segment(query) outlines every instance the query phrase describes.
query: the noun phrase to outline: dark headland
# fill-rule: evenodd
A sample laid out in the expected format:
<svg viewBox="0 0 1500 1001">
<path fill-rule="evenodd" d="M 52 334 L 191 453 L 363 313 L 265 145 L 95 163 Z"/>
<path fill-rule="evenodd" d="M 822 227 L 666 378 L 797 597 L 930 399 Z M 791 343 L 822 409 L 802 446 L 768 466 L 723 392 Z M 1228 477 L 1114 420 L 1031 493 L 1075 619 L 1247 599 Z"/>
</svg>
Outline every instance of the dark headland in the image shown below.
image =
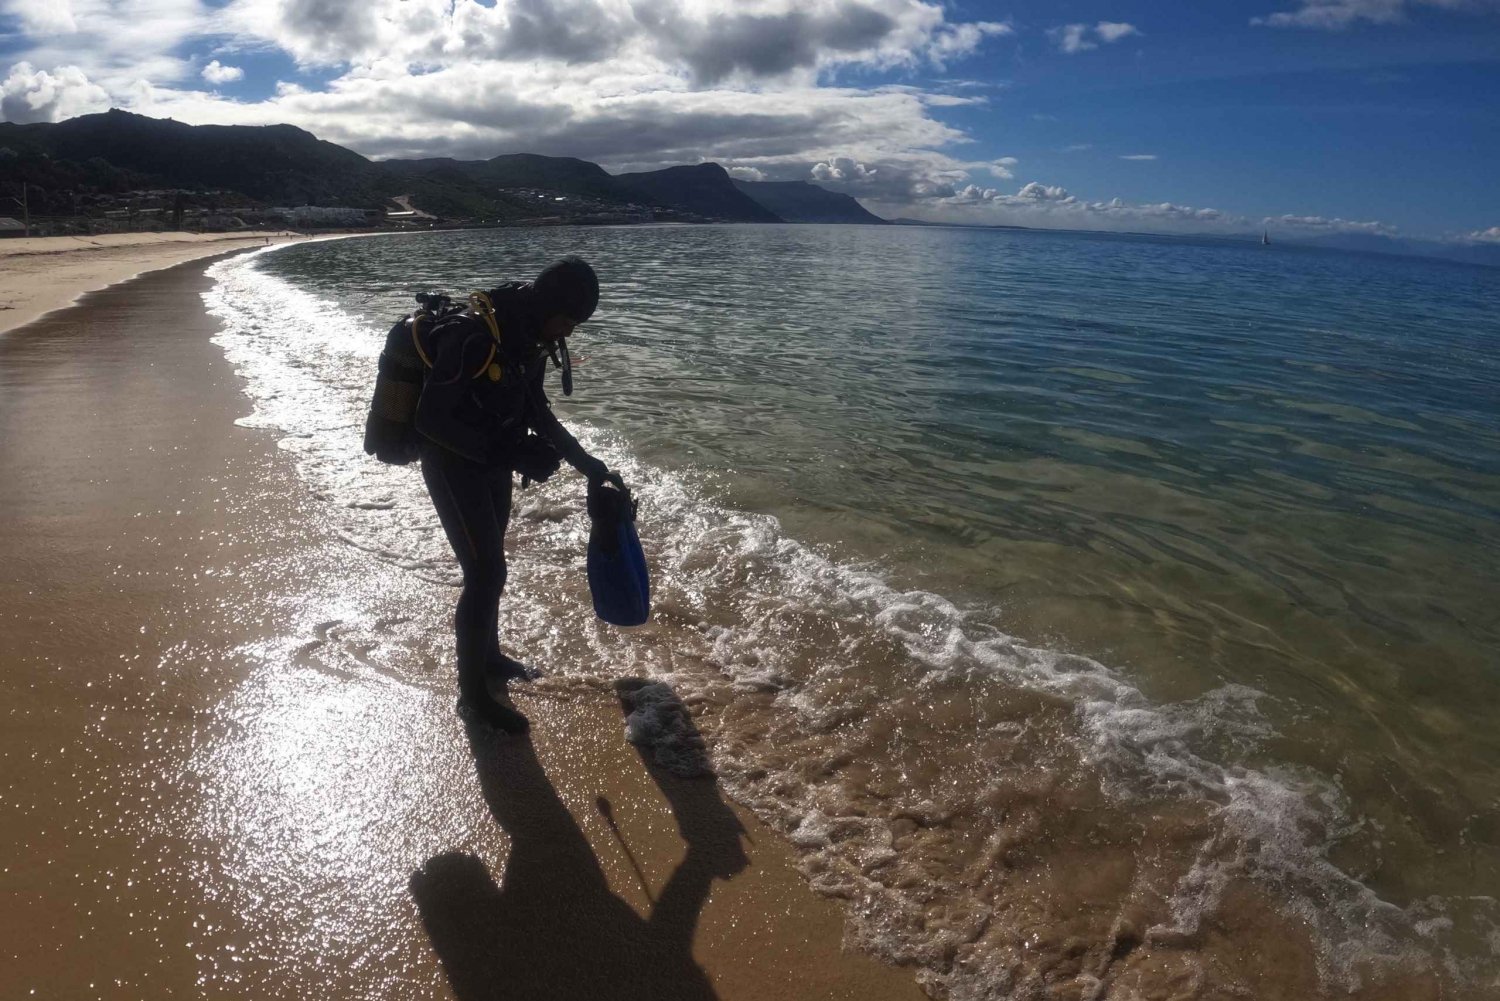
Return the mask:
<svg viewBox="0 0 1500 1001">
<path fill-rule="evenodd" d="M 356 228 L 664 222 L 785 222 L 884 223 L 852 198 L 804 181 L 762 184 L 736 182 L 718 163 L 702 163 L 613 176 L 596 163 L 574 158 L 515 152 L 480 161 L 443 158 L 372 160 L 293 126 L 197 126 L 113 110 L 54 123 L 0 124 L 0 186 L 24 188 L 34 235 L 149 229 Z"/>
</svg>

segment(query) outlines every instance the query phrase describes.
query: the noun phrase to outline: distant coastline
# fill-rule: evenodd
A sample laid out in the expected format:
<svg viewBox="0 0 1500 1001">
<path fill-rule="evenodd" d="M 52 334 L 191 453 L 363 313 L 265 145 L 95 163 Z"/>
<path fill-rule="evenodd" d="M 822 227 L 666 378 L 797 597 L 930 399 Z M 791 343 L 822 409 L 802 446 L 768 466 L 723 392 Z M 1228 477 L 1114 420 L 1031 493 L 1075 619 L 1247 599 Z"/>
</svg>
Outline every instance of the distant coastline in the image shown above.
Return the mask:
<svg viewBox="0 0 1500 1001">
<path fill-rule="evenodd" d="M 1408 258 L 1430 261 L 1434 260 L 1485 267 L 1500 267 L 1500 248 L 1397 238 L 1393 237 L 1339 234 L 1322 237 L 1300 238 L 1281 237 L 1268 250 L 1287 248 Z M 1033 227 L 1010 224 L 985 224 L 930 221 L 899 217 L 888 221 L 893 225 L 978 230 L 990 230 L 1114 238 L 1146 239 L 1214 244 L 1262 245 L 1262 236 L 1254 232 L 1231 234 L 1213 234 Z"/>
<path fill-rule="evenodd" d="M 417 231 L 518 226 L 760 223 L 897 225 L 1261 243 L 1261 232 L 1219 234 L 1127 232 L 880 218 L 850 196 L 810 182 L 736 179 L 720 164 L 708 162 L 613 175 L 598 164 L 577 158 L 514 152 L 475 162 L 443 158 L 373 160 L 292 126 L 197 126 L 115 110 L 54 123 L 0 124 L 0 189 L 18 209 L 21 217 L 0 217 L 0 237 L 188 232 L 224 234 L 286 230 L 307 234 L 341 231 Z M 1500 267 L 1500 245 L 1410 239 L 1378 234 L 1330 233 L 1296 238 L 1276 233 L 1275 249 L 1291 246 L 1424 258 Z"/>
</svg>

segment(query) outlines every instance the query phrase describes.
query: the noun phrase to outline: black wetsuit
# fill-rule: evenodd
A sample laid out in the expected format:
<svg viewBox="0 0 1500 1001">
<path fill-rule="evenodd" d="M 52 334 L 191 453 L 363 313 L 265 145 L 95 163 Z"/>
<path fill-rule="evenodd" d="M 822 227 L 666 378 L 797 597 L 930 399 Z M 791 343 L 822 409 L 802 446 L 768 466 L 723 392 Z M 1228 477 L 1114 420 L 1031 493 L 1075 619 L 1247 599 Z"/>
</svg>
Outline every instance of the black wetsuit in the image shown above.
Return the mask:
<svg viewBox="0 0 1500 1001">
<path fill-rule="evenodd" d="M 462 569 L 464 582 L 455 617 L 460 695 L 467 699 L 485 697 L 485 670 L 504 672 L 508 659 L 499 651 L 498 603 L 506 581 L 504 540 L 510 512 L 514 471 L 542 480 L 563 459 L 594 481 L 607 473 L 604 463 L 588 454 L 554 416 L 542 387 L 548 359 L 539 339 L 542 320 L 528 282 L 490 290 L 502 336 L 491 364 L 485 364 L 495 340 L 483 319 L 466 315 L 443 320 L 424 338 L 433 364 L 422 389 L 416 416 L 422 474 L 447 537 Z"/>
</svg>

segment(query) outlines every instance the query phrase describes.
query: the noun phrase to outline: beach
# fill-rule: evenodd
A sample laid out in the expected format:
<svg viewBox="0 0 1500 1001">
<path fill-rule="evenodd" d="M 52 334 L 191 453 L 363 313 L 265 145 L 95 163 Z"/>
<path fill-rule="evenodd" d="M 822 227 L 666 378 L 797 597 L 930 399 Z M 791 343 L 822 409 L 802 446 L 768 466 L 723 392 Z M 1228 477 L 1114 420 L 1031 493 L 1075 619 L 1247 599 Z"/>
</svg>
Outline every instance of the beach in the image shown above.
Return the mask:
<svg viewBox="0 0 1500 1001">
<path fill-rule="evenodd" d="M 205 257 L 261 242 L 166 240 L 43 254 L 33 246 L 0 256 L 8 332 L 0 337 L 0 552 L 11 572 L 0 578 L 0 660 L 8 703 L 0 759 L 4 764 L 0 995 L 43 998 L 246 997 L 433 998 L 530 997 L 921 998 L 912 975 L 845 946 L 843 910 L 807 887 L 792 846 L 725 797 L 713 780 L 675 778 L 624 741 L 621 709 L 608 684 L 584 677 L 543 681 L 515 697 L 534 722 L 530 742 L 469 731 L 454 714 L 450 635 L 415 628 L 409 609 L 452 604 L 453 587 L 415 576 L 340 537 L 295 470 L 297 442 L 236 424 L 250 409 L 203 305 Z M 396 654 L 423 667 L 416 675 L 384 666 Z"/>
<path fill-rule="evenodd" d="M 1491 685 L 1484 672 L 1488 573 L 1450 539 L 1490 544 L 1490 362 L 1444 367 L 1485 337 L 1489 278 L 1446 266 L 1385 265 L 1383 299 L 1309 309 L 1303 286 L 1338 289 L 1371 262 L 1143 240 L 836 227 L 700 227 L 434 232 L 229 253 L 143 274 L 0 337 L 0 552 L 16 570 L 0 584 L 0 646 L 12 722 L 4 741 L 8 911 L 1 986 L 42 997 L 832 997 L 1477 1000 L 1495 988 Z M 652 581 L 653 618 L 635 630 L 609 628 L 589 612 L 582 483 L 568 473 L 515 493 L 501 644 L 545 674 L 512 694 L 535 724 L 530 741 L 499 740 L 454 716 L 451 617 L 459 575 L 416 470 L 370 462 L 358 446 L 382 333 L 416 290 L 475 288 L 576 251 L 599 268 L 607 311 L 575 337 L 578 393 L 552 400 L 560 417 L 634 489 Z M 718 781 L 671 774 L 671 740 L 627 744 L 619 687 L 634 677 L 669 684 L 700 731 Z M 809 300 L 848 316 L 847 328 L 805 337 Z M 1254 314 L 1223 321 L 1260 286 L 1282 289 Z M 900 296 L 886 290 L 890 260 L 909 269 Z M 1163 296 L 1197 303 L 1190 316 L 1157 308 Z"/>
<path fill-rule="evenodd" d="M 85 236 L 11 238 L 0 242 L 0 332 L 24 325 L 51 311 L 69 305 L 86 292 L 97 290 L 145 272 L 160 269 L 177 263 L 232 250 L 310 239 L 297 233 L 252 231 L 240 233 L 126 233 Z"/>
</svg>

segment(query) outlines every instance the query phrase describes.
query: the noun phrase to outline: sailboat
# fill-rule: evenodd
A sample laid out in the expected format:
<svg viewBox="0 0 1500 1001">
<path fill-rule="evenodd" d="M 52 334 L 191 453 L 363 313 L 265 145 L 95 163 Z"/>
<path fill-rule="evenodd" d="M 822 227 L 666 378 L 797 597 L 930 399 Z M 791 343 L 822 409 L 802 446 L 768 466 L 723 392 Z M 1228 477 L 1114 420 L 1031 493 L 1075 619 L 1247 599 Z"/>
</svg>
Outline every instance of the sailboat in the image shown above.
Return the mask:
<svg viewBox="0 0 1500 1001">
<path fill-rule="evenodd" d="M 1263 231 L 1262 244 L 1264 246 L 1270 245 L 1268 231 Z"/>
</svg>

